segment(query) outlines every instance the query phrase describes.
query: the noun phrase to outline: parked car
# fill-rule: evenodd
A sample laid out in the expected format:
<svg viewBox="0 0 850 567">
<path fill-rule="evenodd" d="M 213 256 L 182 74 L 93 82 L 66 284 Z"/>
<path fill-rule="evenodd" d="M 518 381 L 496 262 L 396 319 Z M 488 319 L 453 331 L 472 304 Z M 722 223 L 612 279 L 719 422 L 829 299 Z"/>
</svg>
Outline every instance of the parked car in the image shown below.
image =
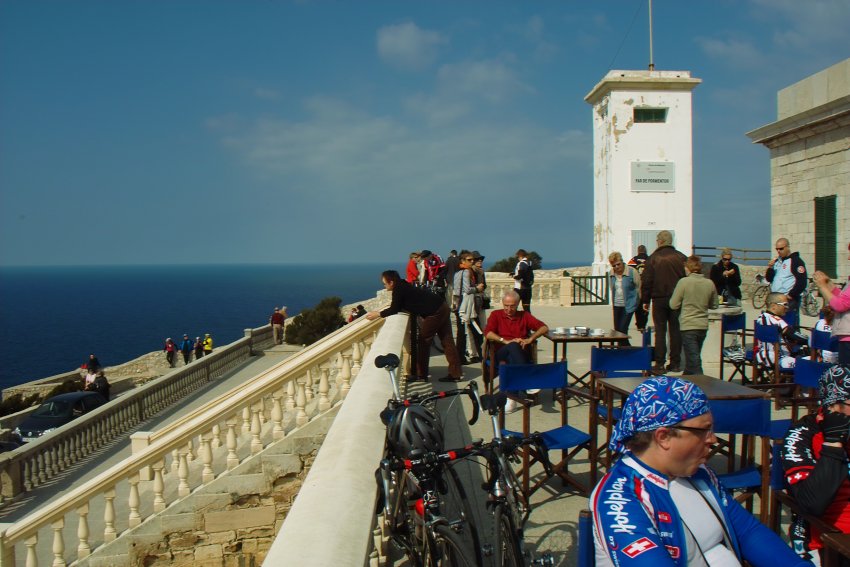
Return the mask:
<svg viewBox="0 0 850 567">
<path fill-rule="evenodd" d="M 97 392 L 87 391 L 79 391 L 58 395 L 50 398 L 44 402 L 18 426 L 14 429 L 13 434 L 23 442 L 33 441 L 45 434 L 99 407 L 108 401 Z"/>
</svg>

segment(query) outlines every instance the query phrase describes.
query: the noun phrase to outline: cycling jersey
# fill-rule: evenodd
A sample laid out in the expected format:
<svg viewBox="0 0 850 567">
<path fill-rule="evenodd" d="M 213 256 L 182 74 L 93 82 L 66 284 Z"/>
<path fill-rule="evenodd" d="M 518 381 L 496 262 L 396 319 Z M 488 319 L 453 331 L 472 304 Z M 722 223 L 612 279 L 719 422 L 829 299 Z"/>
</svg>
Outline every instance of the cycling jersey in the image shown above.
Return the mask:
<svg viewBox="0 0 850 567">
<path fill-rule="evenodd" d="M 652 469 L 630 453 L 626 453 L 603 478 L 591 494 L 590 503 L 593 519 L 597 567 L 651 567 L 667 566 L 686 567 L 688 563 L 687 533 L 680 514 L 670 493 L 670 479 L 665 475 Z M 745 559 L 754 567 L 784 567 L 811 566 L 811 563 L 800 558 L 778 536 L 757 520 L 723 489 L 713 472 L 702 465 L 695 474 L 688 479 L 693 487 L 708 504 L 721 524 L 728 547 L 740 560 Z"/>
</svg>

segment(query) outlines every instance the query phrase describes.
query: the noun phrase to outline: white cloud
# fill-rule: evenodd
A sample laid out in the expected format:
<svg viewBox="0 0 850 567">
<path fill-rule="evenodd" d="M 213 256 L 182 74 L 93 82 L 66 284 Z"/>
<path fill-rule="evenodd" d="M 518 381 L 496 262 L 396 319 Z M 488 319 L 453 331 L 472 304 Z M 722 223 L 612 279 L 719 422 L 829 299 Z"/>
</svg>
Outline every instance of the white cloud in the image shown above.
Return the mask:
<svg viewBox="0 0 850 567">
<path fill-rule="evenodd" d="M 778 18 L 783 21 L 785 29 L 775 31 L 773 38 L 777 46 L 806 49 L 814 45 L 838 41 L 846 47 L 847 27 L 850 20 L 850 3 L 845 0 L 807 0 L 803 2 L 796 0 L 752 0 L 757 16 L 763 19 Z"/>
<path fill-rule="evenodd" d="M 350 205 L 352 200 L 375 203 L 390 200 L 400 207 L 449 194 L 462 198 L 485 194 L 490 198 L 511 195 L 520 179 L 534 187 L 535 179 L 560 177 L 567 166 L 584 167 L 590 162 L 589 135 L 580 131 L 554 132 L 542 126 L 515 119 L 466 121 L 461 125 L 438 128 L 418 127 L 395 118 L 365 113 L 339 100 L 321 97 L 306 101 L 309 117 L 300 121 L 263 118 L 224 139 L 225 146 L 235 152 L 261 177 L 281 180 L 281 185 L 297 181 L 310 187 L 311 195 L 337 205 Z M 537 183 L 537 187 L 547 187 L 548 183 Z"/>
<path fill-rule="evenodd" d="M 696 37 L 695 41 L 705 55 L 727 66 L 752 69 L 766 64 L 766 58 L 755 46 L 748 42 L 737 39 L 723 39 L 707 37 Z"/>
<path fill-rule="evenodd" d="M 443 65 L 438 72 L 438 78 L 442 92 L 453 92 L 482 98 L 491 102 L 502 102 L 521 92 L 533 92 L 532 88 L 521 81 L 513 70 L 503 62 L 498 60 L 479 60 Z"/>
<path fill-rule="evenodd" d="M 435 61 L 440 47 L 448 43 L 447 38 L 438 32 L 420 29 L 413 21 L 401 24 L 385 26 L 379 29 L 377 33 L 377 47 L 378 53 L 382 60 L 398 68 L 417 70 L 423 69 L 431 65 Z"/>
</svg>

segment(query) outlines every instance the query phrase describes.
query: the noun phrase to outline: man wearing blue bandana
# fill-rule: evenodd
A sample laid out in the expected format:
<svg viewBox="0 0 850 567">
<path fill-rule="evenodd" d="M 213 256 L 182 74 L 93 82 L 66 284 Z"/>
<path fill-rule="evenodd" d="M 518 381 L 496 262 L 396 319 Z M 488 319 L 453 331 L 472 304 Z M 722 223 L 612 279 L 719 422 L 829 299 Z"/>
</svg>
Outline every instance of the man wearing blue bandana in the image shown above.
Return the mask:
<svg viewBox="0 0 850 567">
<path fill-rule="evenodd" d="M 609 450 L 623 454 L 596 487 L 589 498 L 593 517 L 596 563 L 598 567 L 626 566 L 739 567 L 745 559 L 754 567 L 795 567 L 813 565 L 798 556 L 775 534 L 757 520 L 725 491 L 712 471 L 705 466 L 710 448 L 717 440 L 712 430 L 713 421 L 705 394 L 698 386 L 679 378 L 661 376 L 647 379 L 629 396 L 611 438 Z"/>
</svg>

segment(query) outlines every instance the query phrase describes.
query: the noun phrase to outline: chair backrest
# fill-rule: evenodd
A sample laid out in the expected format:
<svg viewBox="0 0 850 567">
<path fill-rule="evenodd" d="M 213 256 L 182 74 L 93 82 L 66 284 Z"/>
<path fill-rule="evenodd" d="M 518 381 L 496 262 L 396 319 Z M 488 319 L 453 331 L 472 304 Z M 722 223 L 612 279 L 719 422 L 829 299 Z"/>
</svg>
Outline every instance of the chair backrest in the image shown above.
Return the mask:
<svg viewBox="0 0 850 567">
<path fill-rule="evenodd" d="M 832 365 L 828 363 L 815 361 L 800 357 L 796 362 L 794 369 L 793 379 L 794 383 L 804 388 L 812 388 L 817 389 L 820 376 L 829 369 Z"/>
<path fill-rule="evenodd" d="M 589 510 L 585 509 L 580 511 L 578 523 L 578 567 L 595 567 L 595 548 L 593 539 L 592 514 Z"/>
<path fill-rule="evenodd" d="M 566 361 L 552 363 L 536 364 L 502 365 L 499 367 L 500 387 L 501 391 L 516 391 L 532 389 L 559 389 L 567 386 L 568 368 Z"/>
<path fill-rule="evenodd" d="M 652 347 L 652 335 L 655 329 L 651 326 L 647 326 L 642 334 L 642 347 Z"/>
<path fill-rule="evenodd" d="M 812 349 L 833 351 L 837 350 L 838 338 L 832 336 L 831 332 L 813 329 L 811 333 L 811 345 Z"/>
<path fill-rule="evenodd" d="M 768 343 L 778 343 L 780 339 L 780 335 L 779 333 L 780 329 L 778 325 L 764 325 L 756 322 L 754 326 L 754 334 L 756 341 Z"/>
<path fill-rule="evenodd" d="M 797 311 L 792 311 L 788 310 L 782 318 L 787 323 L 792 326 L 798 326 L 799 322 L 799 315 Z"/>
<path fill-rule="evenodd" d="M 770 423 L 771 417 L 771 401 L 766 398 L 755 398 L 735 400 L 710 400 L 709 403 L 714 421 L 714 432 L 727 434 L 769 436 L 771 431 Z"/>
<path fill-rule="evenodd" d="M 633 371 L 648 372 L 651 367 L 652 354 L 648 347 L 626 347 L 614 348 L 593 346 L 591 350 L 591 372 L 612 373 L 627 371 Z"/>
<path fill-rule="evenodd" d="M 721 324 L 721 333 L 727 333 L 744 330 L 747 328 L 746 321 L 746 313 L 743 312 L 736 315 L 722 315 Z"/>
</svg>

